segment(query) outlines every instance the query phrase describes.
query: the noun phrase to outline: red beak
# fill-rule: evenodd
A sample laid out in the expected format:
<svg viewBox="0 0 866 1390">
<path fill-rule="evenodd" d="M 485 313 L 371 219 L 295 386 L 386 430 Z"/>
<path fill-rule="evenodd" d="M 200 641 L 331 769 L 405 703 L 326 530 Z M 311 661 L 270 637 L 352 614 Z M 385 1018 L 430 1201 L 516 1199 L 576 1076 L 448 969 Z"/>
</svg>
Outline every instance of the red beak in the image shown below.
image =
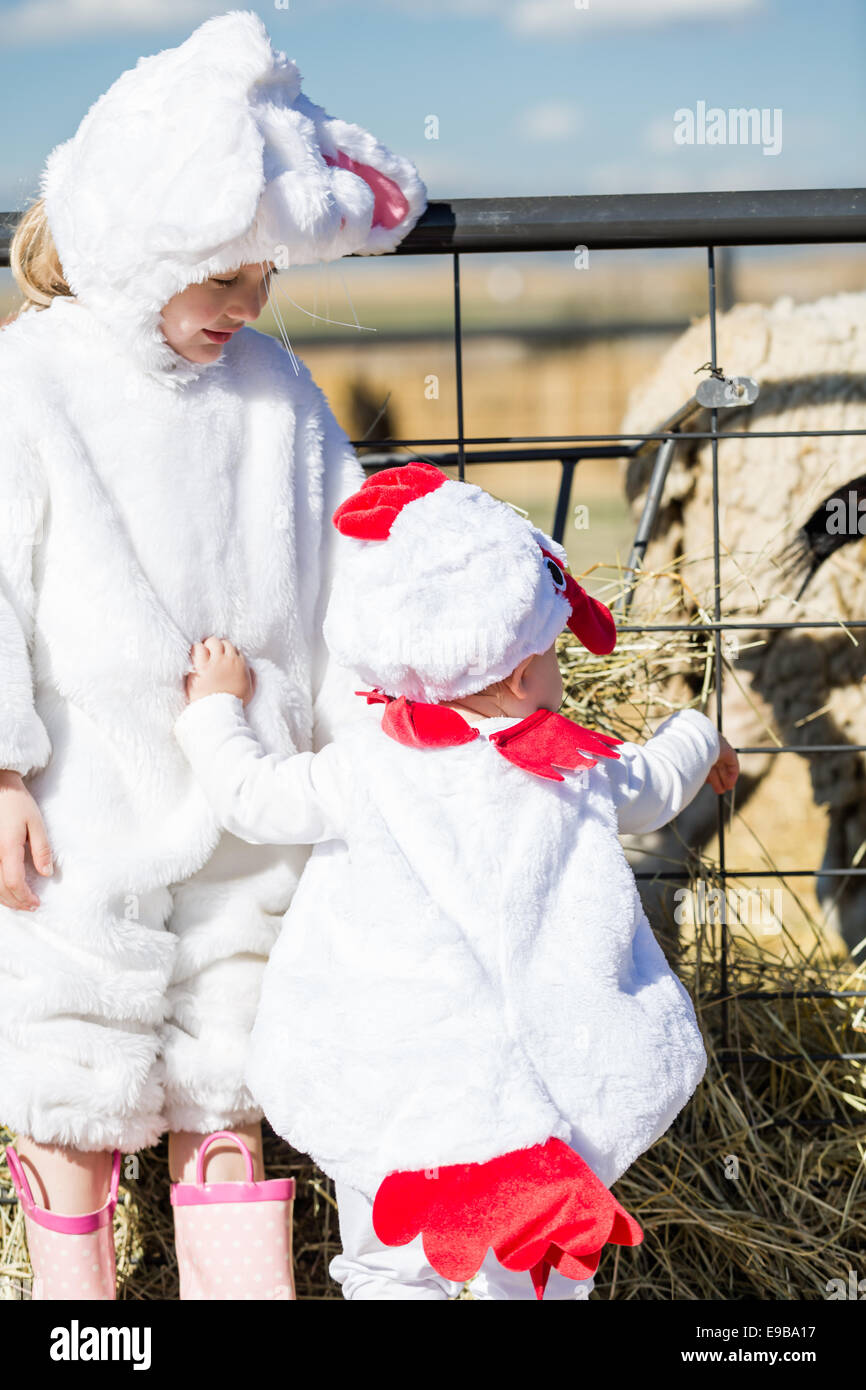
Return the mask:
<svg viewBox="0 0 866 1390">
<path fill-rule="evenodd" d="M 615 622 L 607 606 L 589 595 L 550 552 L 541 547 L 543 554 L 554 562 L 562 572 L 566 583 L 565 594 L 571 605 L 571 614 L 567 623 L 568 628 L 588 650 L 595 654 L 606 655 L 613 651 L 617 638 Z"/>
<path fill-rule="evenodd" d="M 572 612 L 567 625 L 580 642 L 593 654 L 606 655 L 613 651 L 616 644 L 617 636 L 614 619 L 607 606 L 590 596 L 574 579 L 570 574 L 566 574 L 566 596 L 572 604 Z"/>
</svg>

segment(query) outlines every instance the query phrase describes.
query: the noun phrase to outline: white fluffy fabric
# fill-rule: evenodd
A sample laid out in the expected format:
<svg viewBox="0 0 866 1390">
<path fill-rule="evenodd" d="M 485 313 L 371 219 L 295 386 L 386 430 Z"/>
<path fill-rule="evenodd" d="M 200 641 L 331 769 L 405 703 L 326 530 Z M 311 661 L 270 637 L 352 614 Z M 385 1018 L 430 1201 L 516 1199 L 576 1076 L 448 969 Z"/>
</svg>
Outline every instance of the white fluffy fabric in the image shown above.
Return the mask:
<svg viewBox="0 0 866 1390">
<path fill-rule="evenodd" d="M 707 1061 L 693 1006 L 651 932 L 617 833 L 646 833 L 673 818 L 697 793 L 719 752 L 718 732 L 694 709 L 669 717 L 646 746 L 624 743 L 619 758 L 551 782 L 512 765 L 484 738 L 442 749 L 398 744 L 369 719 L 344 724 L 329 748 L 286 759 L 262 749 L 234 696 L 218 693 L 188 706 L 175 724 L 175 733 L 224 827 L 255 844 L 316 842 L 265 975 L 249 1056 L 247 1080 L 275 1129 L 336 1179 L 372 1196 L 387 1172 L 477 1162 L 557 1136 L 570 1143 L 608 1186 L 667 1128 L 699 1083 Z M 479 721 L 482 736 L 515 724 L 506 718 Z"/>
<path fill-rule="evenodd" d="M 246 654 L 258 679 L 248 718 L 268 746 L 283 753 L 324 745 L 344 718 L 358 719 L 355 680 L 330 660 L 321 636 L 338 539 L 332 511 L 365 480 L 362 467 L 306 367 L 296 368 L 278 343 L 245 327 L 212 364 L 191 364 L 167 344 L 158 323 L 163 305 L 192 282 L 288 251 L 291 265 L 391 250 L 424 211 L 425 191 L 416 170 L 359 127 L 334 119 L 303 97 L 297 67 L 273 49 L 257 14 L 234 12 L 206 22 L 180 47 L 143 59 L 93 105 L 74 137 L 51 152 L 42 181 L 48 219 L 73 297 L 24 314 L 0 334 L 0 766 L 24 775 L 46 823 L 57 871 L 48 880 L 26 870 L 42 906 L 33 914 L 0 907 L 0 1120 L 43 1143 L 132 1150 L 154 1142 L 166 1128 L 208 1131 L 259 1115 L 242 1074 L 261 972 L 308 855 L 304 846 L 255 848 L 223 833 L 170 732 L 183 703 L 190 644 L 211 634 L 226 636 Z M 410 208 L 394 229 L 371 228 L 374 196 L 362 178 L 324 162 L 342 152 L 394 179 Z"/>
<path fill-rule="evenodd" d="M 556 587 L 540 547 L 546 547 L 567 567 L 565 551 L 511 508 L 475 485 L 448 480 L 436 489 L 408 503 L 399 512 L 386 539 L 369 541 L 345 536 L 323 631 L 334 660 L 390 694 L 433 703 L 461 698 L 507 676 L 526 656 L 547 651 L 568 621 L 572 605 Z"/>
<path fill-rule="evenodd" d="M 363 483 L 363 469 L 306 368 L 298 375 L 278 343 L 245 327 L 228 342 L 219 361 L 179 392 L 122 353 L 111 330 L 85 307 L 62 297 L 44 311 L 25 314 L 0 333 L 0 466 L 4 524 L 0 536 L 0 766 L 23 773 L 44 818 L 56 865 L 53 879 L 27 874 L 42 904 L 35 914 L 0 907 L 0 1120 L 42 1142 L 131 1150 L 155 1141 L 166 1127 L 206 1130 L 259 1114 L 243 1081 L 243 1066 L 261 972 L 309 851 L 301 847 L 258 849 L 223 834 L 171 732 L 183 705 L 190 644 L 213 633 L 226 636 L 248 656 L 258 679 L 248 718 L 268 746 L 283 753 L 323 746 L 342 719 L 359 717 L 353 681 L 330 660 L 320 634 L 339 537 L 330 519 L 336 506 Z M 27 525 L 41 514 L 41 535 Z"/>
<path fill-rule="evenodd" d="M 361 126 L 332 117 L 303 94 L 297 65 L 273 49 L 261 19 L 253 12 L 233 11 L 206 21 L 181 45 L 141 59 L 92 105 L 74 136 L 50 152 L 41 181 L 47 216 L 68 283 L 78 298 L 104 317 L 157 368 L 175 368 L 178 384 L 197 376 L 165 343 L 158 327 L 160 309 L 185 286 L 241 265 L 287 257 L 290 266 L 329 261 L 351 253 L 378 254 L 395 248 L 424 212 L 427 192 L 413 163 L 391 152 Z M 408 202 L 408 213 L 394 228 L 372 227 L 374 196 L 368 184 L 353 172 L 324 162 L 341 152 L 393 179 Z"/>
</svg>

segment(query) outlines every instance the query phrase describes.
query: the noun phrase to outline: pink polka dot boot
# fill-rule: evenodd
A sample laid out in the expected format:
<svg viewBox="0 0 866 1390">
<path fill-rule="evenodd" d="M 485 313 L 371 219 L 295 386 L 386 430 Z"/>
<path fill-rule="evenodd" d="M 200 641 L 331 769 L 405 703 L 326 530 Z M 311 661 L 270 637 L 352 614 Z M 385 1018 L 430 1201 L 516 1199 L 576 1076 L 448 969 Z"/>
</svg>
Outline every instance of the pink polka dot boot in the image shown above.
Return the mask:
<svg viewBox="0 0 866 1390">
<path fill-rule="evenodd" d="M 114 1301 L 116 1280 L 113 1216 L 117 1202 L 121 1155 L 119 1150 L 114 1151 L 109 1196 L 104 1206 L 93 1212 L 77 1215 L 65 1215 L 37 1206 L 16 1150 L 9 1144 L 6 1149 L 6 1159 L 25 1219 L 25 1228 L 33 1278 L 31 1297 L 35 1301 L 69 1300 Z"/>
<path fill-rule="evenodd" d="M 171 1183 L 181 1300 L 295 1300 L 292 1249 L 292 1226 L 295 1179 L 254 1180 L 253 1158 L 244 1140 L 230 1131 L 219 1131 L 208 1136 L 198 1149 L 195 1183 Z M 203 1167 L 206 1150 L 217 1139 L 231 1139 L 244 1152 L 247 1176 L 245 1181 L 204 1183 Z"/>
</svg>

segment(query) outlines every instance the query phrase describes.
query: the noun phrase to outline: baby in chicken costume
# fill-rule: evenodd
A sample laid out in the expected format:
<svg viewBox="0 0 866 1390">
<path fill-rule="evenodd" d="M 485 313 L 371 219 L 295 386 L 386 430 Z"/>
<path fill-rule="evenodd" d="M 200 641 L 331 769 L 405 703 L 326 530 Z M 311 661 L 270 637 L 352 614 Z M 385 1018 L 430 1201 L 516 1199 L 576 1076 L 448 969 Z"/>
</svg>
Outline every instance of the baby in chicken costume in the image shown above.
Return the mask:
<svg viewBox="0 0 866 1390">
<path fill-rule="evenodd" d="M 643 1233 L 607 1189 L 667 1129 L 703 1077 L 706 1057 L 693 1007 L 650 930 L 617 833 L 645 833 L 665 824 L 688 804 L 706 780 L 723 791 L 737 778 L 737 758 L 707 718 L 693 708 L 672 715 L 643 747 L 584 729 L 556 712 L 563 696 L 554 643 L 565 625 L 593 653 L 611 652 L 617 638 L 610 612 L 574 582 L 562 547 L 479 487 L 451 480 L 430 464 L 415 462 L 371 476 L 332 516 L 344 539 L 323 631 L 333 659 L 373 687 L 357 694 L 382 706 L 382 719 L 348 722 L 323 750 L 286 757 L 264 750 L 244 717 L 250 679 L 241 653 L 216 637 L 194 647 L 187 705 L 174 731 L 223 826 L 249 842 L 315 845 L 266 970 L 246 1078 L 274 1128 L 336 1180 L 343 1251 L 330 1267 L 348 1299 L 448 1298 L 477 1273 L 473 1291 L 480 1298 L 587 1297 L 603 1244 L 637 1244 Z"/>
</svg>

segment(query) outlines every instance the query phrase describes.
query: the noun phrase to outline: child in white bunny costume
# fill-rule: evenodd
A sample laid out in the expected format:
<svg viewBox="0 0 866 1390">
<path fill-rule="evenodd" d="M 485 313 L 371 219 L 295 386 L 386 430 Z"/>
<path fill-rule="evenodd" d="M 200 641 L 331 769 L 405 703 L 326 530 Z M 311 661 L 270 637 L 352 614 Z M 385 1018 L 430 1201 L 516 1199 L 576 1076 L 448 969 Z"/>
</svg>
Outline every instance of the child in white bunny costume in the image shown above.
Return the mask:
<svg viewBox="0 0 866 1390">
<path fill-rule="evenodd" d="M 332 512 L 364 479 L 363 469 L 310 373 L 274 340 L 247 327 L 263 308 L 274 269 L 392 250 L 423 213 L 426 193 L 415 168 L 359 127 L 331 117 L 303 94 L 296 64 L 274 49 L 257 14 L 233 11 L 204 23 L 180 46 L 138 61 L 92 106 L 74 137 L 52 151 L 42 179 L 41 222 L 13 246 L 13 263 L 32 303 L 0 336 L 0 836 L 0 1119 L 13 1130 L 38 1197 L 29 1225 L 52 1229 L 44 1212 L 97 1217 L 114 1150 L 137 1151 L 170 1130 L 171 1176 L 190 1175 L 202 1135 L 229 1127 L 247 1136 L 260 1172 L 260 1108 L 246 1085 L 243 1068 L 264 965 L 309 853 L 309 845 L 256 847 L 224 832 L 171 735 L 183 703 L 190 643 L 218 629 L 247 651 L 257 685 L 248 718 L 260 737 L 281 754 L 322 747 L 357 706 L 348 677 L 331 663 L 320 633 L 334 566 Z M 240 1178 L 235 1153 L 224 1148 L 207 1169 L 209 1178 Z M 114 1298 L 113 1251 L 106 1255 L 92 1297 Z M 64 1297 L 50 1271 L 34 1265 L 36 1297 Z"/>
<path fill-rule="evenodd" d="M 616 642 L 611 614 L 574 582 L 562 547 L 478 487 L 452 481 L 430 464 L 414 463 L 372 476 L 333 516 L 344 540 L 323 630 L 333 658 L 374 686 L 356 693 L 383 707 L 381 725 L 360 717 L 317 754 L 265 751 L 245 718 L 248 670 L 235 645 L 216 638 L 194 648 L 189 705 L 176 722 L 176 734 L 222 824 L 251 843 L 316 842 L 268 966 L 250 1052 L 248 1078 L 273 1127 L 336 1179 L 344 1253 L 331 1266 L 348 1299 L 445 1299 L 480 1269 L 476 1287 L 481 1298 L 586 1297 L 604 1241 L 635 1244 L 642 1232 L 606 1190 L 669 1125 L 701 1080 L 706 1059 L 692 1004 L 652 935 L 617 834 L 645 832 L 667 823 L 708 780 L 721 792 L 737 779 L 737 757 L 705 716 L 691 708 L 668 718 L 644 748 L 583 729 L 556 712 L 563 694 L 554 641 L 565 624 L 591 650 L 605 654 Z"/>
</svg>

